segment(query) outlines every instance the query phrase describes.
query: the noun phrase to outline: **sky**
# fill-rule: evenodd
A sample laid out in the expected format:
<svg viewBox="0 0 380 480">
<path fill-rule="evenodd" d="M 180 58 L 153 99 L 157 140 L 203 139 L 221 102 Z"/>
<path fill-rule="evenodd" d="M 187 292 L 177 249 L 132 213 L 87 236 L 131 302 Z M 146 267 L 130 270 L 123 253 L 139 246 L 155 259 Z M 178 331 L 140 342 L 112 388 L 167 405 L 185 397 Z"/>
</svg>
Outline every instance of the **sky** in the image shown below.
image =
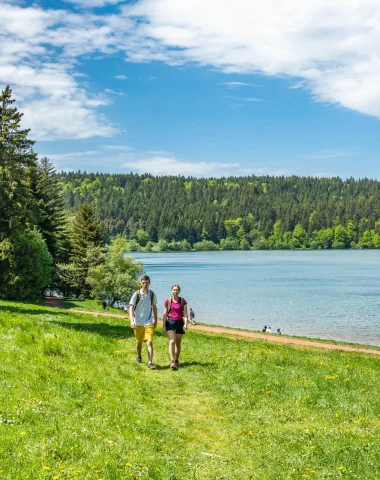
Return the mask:
<svg viewBox="0 0 380 480">
<path fill-rule="evenodd" d="M 233 175 L 291 175 L 380 179 L 380 121 L 380 2 L 376 0 L 265 0 L 65 0 L 0 0 L 0 90 L 10 83 L 18 110 L 24 113 L 23 126 L 31 129 L 30 138 L 36 140 L 35 150 L 41 158 L 47 155 L 58 171 L 75 171 L 218 177 Z"/>
</svg>

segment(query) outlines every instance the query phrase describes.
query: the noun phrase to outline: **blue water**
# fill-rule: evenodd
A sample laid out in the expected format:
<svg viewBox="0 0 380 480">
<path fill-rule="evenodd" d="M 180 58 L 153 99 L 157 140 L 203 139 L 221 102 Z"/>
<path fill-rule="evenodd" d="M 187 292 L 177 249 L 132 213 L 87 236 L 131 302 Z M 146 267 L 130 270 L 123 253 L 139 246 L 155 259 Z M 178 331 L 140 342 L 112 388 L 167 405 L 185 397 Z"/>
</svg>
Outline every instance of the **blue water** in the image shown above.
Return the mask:
<svg viewBox="0 0 380 480">
<path fill-rule="evenodd" d="M 195 311 L 198 322 L 257 330 L 261 330 L 264 325 L 270 325 L 274 332 L 278 327 L 285 334 L 353 342 L 380 346 L 380 250 L 331 251 L 256 251 L 181 253 L 132 253 L 135 258 L 143 261 L 145 270 L 152 280 L 151 288 L 157 293 L 159 312 L 163 313 L 163 302 L 170 294 L 170 286 L 176 282 L 181 285 L 183 295 Z"/>
</svg>

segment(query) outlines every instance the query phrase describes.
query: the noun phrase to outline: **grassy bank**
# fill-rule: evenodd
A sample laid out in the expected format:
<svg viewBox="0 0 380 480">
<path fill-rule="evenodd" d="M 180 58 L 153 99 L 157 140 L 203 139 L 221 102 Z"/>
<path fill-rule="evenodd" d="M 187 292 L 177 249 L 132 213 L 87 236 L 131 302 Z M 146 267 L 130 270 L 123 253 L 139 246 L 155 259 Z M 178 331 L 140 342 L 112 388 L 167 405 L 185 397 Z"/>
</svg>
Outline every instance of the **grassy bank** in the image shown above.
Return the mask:
<svg viewBox="0 0 380 480">
<path fill-rule="evenodd" d="M 84 310 L 88 311 L 101 312 L 105 311 L 100 300 L 83 299 L 84 300 L 68 297 L 63 299 L 62 304 L 63 304 L 63 308 L 68 309 Z M 112 313 L 120 314 L 124 313 L 121 310 L 108 305 L 105 312 Z"/>
<path fill-rule="evenodd" d="M 324 478 L 377 479 L 380 459 L 380 378 L 377 374 L 380 358 L 362 354 L 301 348 L 264 342 L 205 335 L 190 330 L 184 339 L 183 366 L 175 373 L 168 369 L 167 342 L 158 330 L 155 341 L 157 370 L 149 371 L 145 364 L 134 363 L 134 340 L 131 331 L 122 319 L 96 317 L 37 306 L 0 302 L 0 478 L 19 479 L 188 479 L 279 479 Z"/>
</svg>

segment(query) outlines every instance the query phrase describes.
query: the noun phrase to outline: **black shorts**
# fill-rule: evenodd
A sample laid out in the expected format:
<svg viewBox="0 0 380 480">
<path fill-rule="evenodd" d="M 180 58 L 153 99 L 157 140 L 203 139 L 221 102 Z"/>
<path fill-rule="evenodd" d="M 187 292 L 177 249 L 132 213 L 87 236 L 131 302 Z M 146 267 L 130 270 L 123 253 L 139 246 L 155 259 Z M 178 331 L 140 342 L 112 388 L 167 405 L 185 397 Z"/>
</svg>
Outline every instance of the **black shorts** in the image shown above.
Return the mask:
<svg viewBox="0 0 380 480">
<path fill-rule="evenodd" d="M 176 334 L 185 334 L 184 325 L 184 320 L 174 320 L 169 318 L 166 320 L 165 327 L 167 331 L 175 331 Z"/>
</svg>

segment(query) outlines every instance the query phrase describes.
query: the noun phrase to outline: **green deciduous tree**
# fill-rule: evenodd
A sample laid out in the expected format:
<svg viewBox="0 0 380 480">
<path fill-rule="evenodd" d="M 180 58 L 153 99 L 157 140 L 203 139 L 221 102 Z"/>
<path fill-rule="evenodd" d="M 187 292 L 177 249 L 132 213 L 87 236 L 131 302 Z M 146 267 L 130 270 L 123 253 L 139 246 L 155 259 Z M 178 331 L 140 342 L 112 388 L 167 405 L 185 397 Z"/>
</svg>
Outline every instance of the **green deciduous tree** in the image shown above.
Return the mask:
<svg viewBox="0 0 380 480">
<path fill-rule="evenodd" d="M 52 275 L 52 266 L 53 262 L 41 233 L 35 230 L 25 232 L 17 237 L 13 237 L 2 242 L 2 246 L 0 250 L 0 260 L 4 267 L 0 271 L 0 297 L 18 300 L 31 300 L 36 299 L 42 289 L 51 283 Z"/>
<path fill-rule="evenodd" d="M 142 263 L 134 260 L 133 258 L 124 256 L 127 248 L 127 241 L 125 237 L 119 236 L 111 243 L 108 249 L 103 264 L 90 268 L 88 274 L 87 281 L 91 288 L 91 297 L 106 300 L 111 304 L 122 302 L 125 303 L 129 301 L 132 292 L 140 286 L 137 279 L 142 273 Z"/>
</svg>

